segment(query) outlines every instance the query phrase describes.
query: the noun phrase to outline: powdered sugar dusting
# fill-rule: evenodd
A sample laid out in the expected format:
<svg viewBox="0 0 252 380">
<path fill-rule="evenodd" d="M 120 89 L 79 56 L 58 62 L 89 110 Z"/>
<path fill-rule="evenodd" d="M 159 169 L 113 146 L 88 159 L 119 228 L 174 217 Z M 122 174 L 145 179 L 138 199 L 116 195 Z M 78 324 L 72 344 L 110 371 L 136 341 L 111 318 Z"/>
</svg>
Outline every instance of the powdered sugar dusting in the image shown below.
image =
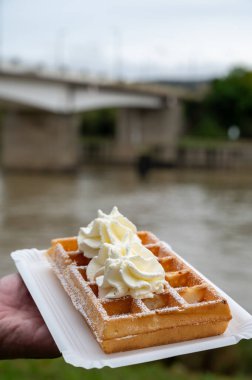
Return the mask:
<svg viewBox="0 0 252 380">
<path fill-rule="evenodd" d="M 70 297 L 75 307 L 84 317 L 100 343 L 107 339 L 121 339 L 141 333 L 175 326 L 178 321 L 174 316 L 181 318 L 182 313 L 188 310 L 204 309 L 225 302 L 215 289 L 163 242 L 159 241 L 153 234 L 144 231 L 139 233 L 139 237 L 149 250 L 155 255 L 167 274 L 167 279 L 164 292 L 160 295 L 154 295 L 153 299 L 134 299 L 128 296 L 116 299 L 98 298 L 97 284 L 88 281 L 86 275 L 86 265 L 78 261 L 74 252 L 68 253 L 59 243 L 55 248 L 48 251 L 47 257 L 64 288 Z M 173 319 L 168 318 L 171 313 L 173 315 Z M 158 317 L 162 315 L 162 320 Z M 205 320 L 208 320 L 206 315 Z"/>
</svg>

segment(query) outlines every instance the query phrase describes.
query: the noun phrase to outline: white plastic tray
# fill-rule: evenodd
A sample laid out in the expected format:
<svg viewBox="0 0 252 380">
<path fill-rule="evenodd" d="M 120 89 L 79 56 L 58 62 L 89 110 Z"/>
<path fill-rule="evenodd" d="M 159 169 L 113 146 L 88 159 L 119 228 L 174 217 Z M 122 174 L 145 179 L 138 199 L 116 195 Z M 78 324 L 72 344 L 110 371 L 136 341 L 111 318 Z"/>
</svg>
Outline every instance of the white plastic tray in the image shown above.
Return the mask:
<svg viewBox="0 0 252 380">
<path fill-rule="evenodd" d="M 101 368 L 107 365 L 112 368 L 146 362 L 175 356 L 190 353 L 236 344 L 242 339 L 250 339 L 252 336 L 252 316 L 227 295 L 217 288 L 229 302 L 233 318 L 225 334 L 216 337 L 206 338 L 154 347 L 120 353 L 110 354 L 105 354 L 101 349 L 85 321 L 79 312 L 74 308 L 69 297 L 65 292 L 57 278 L 51 269 L 44 255 L 44 251 L 40 251 L 36 249 L 17 250 L 11 254 L 16 266 L 40 311 L 65 361 L 70 364 L 88 369 L 93 368 Z"/>
</svg>

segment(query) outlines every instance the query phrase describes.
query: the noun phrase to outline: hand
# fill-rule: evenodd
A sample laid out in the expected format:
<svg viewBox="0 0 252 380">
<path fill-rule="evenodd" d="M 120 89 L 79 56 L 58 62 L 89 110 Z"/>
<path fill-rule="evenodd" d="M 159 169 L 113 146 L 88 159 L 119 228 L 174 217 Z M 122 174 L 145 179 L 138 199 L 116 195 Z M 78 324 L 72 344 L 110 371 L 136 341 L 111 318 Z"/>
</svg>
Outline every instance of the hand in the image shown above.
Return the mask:
<svg viewBox="0 0 252 380">
<path fill-rule="evenodd" d="M 60 353 L 32 298 L 19 274 L 12 274 L 0 279 L 0 359 L 25 358 L 51 358 L 60 356 Z"/>
</svg>

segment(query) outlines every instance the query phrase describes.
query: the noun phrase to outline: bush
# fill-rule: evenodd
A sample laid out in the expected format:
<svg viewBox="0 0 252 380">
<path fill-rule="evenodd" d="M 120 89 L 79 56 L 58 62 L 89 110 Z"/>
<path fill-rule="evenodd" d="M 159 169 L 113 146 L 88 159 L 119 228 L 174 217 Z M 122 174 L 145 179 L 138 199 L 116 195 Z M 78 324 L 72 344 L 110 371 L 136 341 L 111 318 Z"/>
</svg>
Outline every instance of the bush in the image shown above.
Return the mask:
<svg viewBox="0 0 252 380">
<path fill-rule="evenodd" d="M 230 126 L 236 125 L 240 128 L 241 138 L 252 138 L 252 72 L 241 69 L 235 69 L 227 76 L 223 78 L 214 80 L 211 82 L 209 91 L 201 103 L 194 102 L 190 101 L 185 104 L 185 110 L 188 126 L 188 131 L 189 135 L 206 138 L 210 137 L 215 138 L 227 136 L 227 132 Z"/>
<path fill-rule="evenodd" d="M 218 123 L 214 118 L 208 117 L 204 117 L 206 118 L 202 118 L 202 119 L 197 126 L 193 130 L 193 136 L 197 137 L 210 138 L 225 138 L 226 136 L 225 130 Z"/>
<path fill-rule="evenodd" d="M 100 110 L 83 113 L 82 118 L 81 116 L 80 131 L 81 135 L 87 137 L 113 137 L 115 132 L 115 117 L 116 115 L 114 110 L 108 109 L 103 109 L 105 110 Z"/>
</svg>

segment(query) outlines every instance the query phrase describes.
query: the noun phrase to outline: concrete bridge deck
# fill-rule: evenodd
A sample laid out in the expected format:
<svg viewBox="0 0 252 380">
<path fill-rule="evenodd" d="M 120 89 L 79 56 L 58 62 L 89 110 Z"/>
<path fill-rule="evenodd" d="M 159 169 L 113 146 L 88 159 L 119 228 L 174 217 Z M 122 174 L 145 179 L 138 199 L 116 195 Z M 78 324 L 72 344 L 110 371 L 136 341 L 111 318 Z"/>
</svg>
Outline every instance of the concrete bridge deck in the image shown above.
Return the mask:
<svg viewBox="0 0 252 380">
<path fill-rule="evenodd" d="M 66 75 L 51 73 L 36 73 L 2 69 L 0 72 L 0 103 L 5 107 L 13 105 L 18 105 L 46 111 L 66 114 L 67 113 L 76 113 L 99 108 L 114 107 L 112 108 L 125 107 L 142 108 L 151 109 L 167 107 L 173 99 L 189 99 L 196 98 L 197 94 L 191 90 L 169 86 L 151 85 L 103 80 L 98 79 L 94 80 L 77 75 Z"/>
<path fill-rule="evenodd" d="M 135 160 L 142 146 L 157 146 L 170 147 L 174 146 L 182 128 L 181 100 L 196 98 L 200 95 L 185 89 L 162 86 L 115 82 L 104 80 L 92 80 L 76 75 L 64 75 L 49 73 L 36 73 L 6 69 L 0 72 L 0 107 L 4 112 L 2 131 L 2 162 L 4 167 L 13 169 L 58 170 L 72 169 L 78 165 L 80 148 L 78 134 L 79 115 L 86 111 L 105 108 L 118 108 L 118 114 L 116 130 L 114 155 L 115 159 L 121 162 L 131 162 Z M 172 147 L 170 153 L 165 157 L 171 156 Z"/>
</svg>

